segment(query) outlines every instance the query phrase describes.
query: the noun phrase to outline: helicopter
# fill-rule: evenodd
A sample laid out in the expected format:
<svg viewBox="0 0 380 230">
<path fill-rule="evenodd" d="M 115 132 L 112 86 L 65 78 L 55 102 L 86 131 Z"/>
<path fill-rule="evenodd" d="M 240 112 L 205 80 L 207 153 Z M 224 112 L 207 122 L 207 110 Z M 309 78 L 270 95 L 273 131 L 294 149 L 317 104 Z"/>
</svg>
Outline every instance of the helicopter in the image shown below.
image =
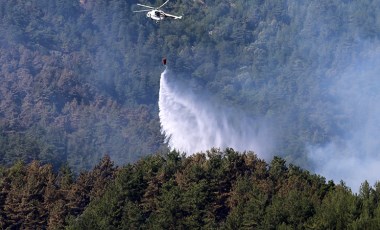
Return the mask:
<svg viewBox="0 0 380 230">
<path fill-rule="evenodd" d="M 182 19 L 182 16 L 178 16 L 166 13 L 159 8 L 161 8 L 169 2 L 169 0 L 168 0 L 165 2 L 160 6 L 156 8 L 154 7 L 141 4 L 136 4 L 139 6 L 141 6 L 146 8 L 148 9 L 133 11 L 134 12 L 147 12 L 146 16 L 151 19 L 156 21 L 156 23 L 157 23 L 162 20 L 163 20 L 168 17 L 174 19 Z"/>
</svg>

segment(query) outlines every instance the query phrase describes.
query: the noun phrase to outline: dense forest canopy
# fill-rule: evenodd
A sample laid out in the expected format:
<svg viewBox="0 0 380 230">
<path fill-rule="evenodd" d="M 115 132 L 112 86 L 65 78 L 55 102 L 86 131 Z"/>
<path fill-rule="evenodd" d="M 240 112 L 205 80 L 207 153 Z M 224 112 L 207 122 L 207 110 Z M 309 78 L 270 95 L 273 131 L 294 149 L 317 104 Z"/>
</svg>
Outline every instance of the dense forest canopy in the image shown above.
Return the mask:
<svg viewBox="0 0 380 230">
<path fill-rule="evenodd" d="M 130 5 L 126 3 L 113 3 L 106 7 L 100 2 L 88 2 L 86 6 L 77 1 L 54 2 L 50 1 L 6 1 L 1 3 L 1 31 L 0 35 L 1 45 L 1 151 L 0 158 L 2 164 L 9 164 L 18 159 L 29 161 L 35 159 L 53 163 L 57 167 L 66 161 L 78 172 L 92 167 L 106 152 L 120 163 L 133 161 L 146 154 L 157 151 L 164 143 L 160 133 L 156 112 L 156 98 L 158 80 L 154 82 L 154 75 L 148 73 L 153 70 L 140 67 L 150 56 L 135 51 L 135 36 L 126 37 L 133 32 L 121 31 L 118 39 L 113 31 L 109 31 L 110 15 L 115 14 L 114 30 L 126 29 L 124 23 Z"/>
<path fill-rule="evenodd" d="M 251 152 L 238 153 L 232 149 L 223 150 L 213 149 L 204 153 L 186 157 L 174 151 L 142 158 L 134 164 L 130 164 L 117 168 L 107 155 L 91 170 L 75 178 L 69 167 L 64 166 L 56 174 L 50 164 L 42 164 L 36 161 L 26 164 L 19 162 L 6 169 L 0 167 L 0 228 L 5 229 L 192 229 L 312 229 L 378 229 L 380 225 L 380 186 L 378 182 L 372 188 L 366 180 L 362 184 L 358 193 L 354 194 L 343 182 L 336 184 L 291 164 L 287 166 L 284 159 L 275 156 L 269 164 Z"/>
<path fill-rule="evenodd" d="M 269 229 L 380 229 L 380 187 L 376 177 L 380 160 L 377 155 L 379 147 L 380 87 L 378 79 L 380 71 L 380 4 L 376 1 L 325 0 L 317 1 L 285 0 L 221 1 L 195 0 L 191 1 L 171 0 L 164 10 L 184 16 L 182 20 L 165 20 L 156 24 L 143 15 L 132 13 L 138 3 L 158 6 L 165 1 L 77 0 L 54 1 L 48 0 L 0 1 L 0 228 L 95 229 L 124 228 L 210 228 L 231 229 L 246 228 Z M 269 121 L 276 135 L 269 160 L 262 160 L 263 154 L 255 149 L 245 152 L 237 152 L 230 148 L 224 150 L 212 149 L 204 153 L 181 153 L 169 150 L 160 126 L 158 100 L 162 56 L 167 57 L 169 67 L 177 81 L 197 94 L 211 96 L 213 101 L 254 119 Z M 299 168 L 295 164 L 320 172 L 326 177 L 339 179 L 334 182 Z M 349 178 L 358 192 L 354 194 L 341 178 Z"/>
<path fill-rule="evenodd" d="M 192 229 L 196 228 L 217 229 L 376 229 L 380 227 L 379 182 L 372 188 L 367 181 L 362 183 L 358 193 L 354 195 L 348 187 L 342 182 L 336 185 L 331 181 L 326 183 L 324 178 L 301 169 L 293 165 L 286 166 L 285 160 L 275 156 L 270 163 L 266 163 L 251 152 L 240 153 L 230 149 L 223 150 L 213 149 L 202 154 L 198 154 L 188 157 L 181 155 L 177 152 L 171 152 L 163 156 L 150 156 L 132 165 L 124 167 L 100 199 L 90 204 L 80 217 L 72 221 L 69 225 L 69 229 L 102 229 L 106 228 L 125 229 L 137 228 L 148 229 Z"/>
<path fill-rule="evenodd" d="M 163 55 L 168 58 L 168 64 L 178 77 L 191 82 L 190 86 L 197 92 L 206 91 L 215 97 L 219 102 L 243 111 L 253 117 L 263 117 L 272 121 L 276 130 L 277 140 L 272 155 L 283 155 L 288 161 L 312 168 L 315 164 L 316 153 L 323 154 L 326 146 L 339 146 L 330 149 L 338 155 L 348 137 L 355 137 L 356 121 L 365 119 L 359 114 L 352 120 L 352 110 L 342 109 L 357 104 L 343 103 L 342 97 L 359 78 L 365 87 L 376 79 L 367 77 L 355 67 L 364 62 L 369 64 L 363 71 L 379 64 L 378 51 L 380 29 L 379 4 L 375 1 L 345 1 L 341 0 L 325 1 L 260 1 L 170 1 L 164 10 L 184 15 L 183 20 L 167 20 L 157 24 L 147 19 L 144 14 L 133 14 L 136 4 L 160 5 L 164 1 L 123 1 L 71 0 L 65 1 L 32 0 L 28 1 L 0 1 L 0 119 L 1 132 L 0 145 L 0 163 L 8 166 L 17 160 L 51 162 L 57 168 L 64 162 L 68 162 L 75 172 L 93 167 L 100 158 L 107 153 L 119 164 L 137 161 L 141 156 L 166 150 L 164 138 L 160 131 L 157 103 L 159 89 L 160 61 Z M 365 155 L 369 158 L 374 156 L 376 145 Z M 372 85 L 373 98 L 378 98 L 377 87 Z M 355 76 L 345 77 L 344 73 L 358 71 Z M 372 75 L 378 73 L 376 68 Z"/>
</svg>

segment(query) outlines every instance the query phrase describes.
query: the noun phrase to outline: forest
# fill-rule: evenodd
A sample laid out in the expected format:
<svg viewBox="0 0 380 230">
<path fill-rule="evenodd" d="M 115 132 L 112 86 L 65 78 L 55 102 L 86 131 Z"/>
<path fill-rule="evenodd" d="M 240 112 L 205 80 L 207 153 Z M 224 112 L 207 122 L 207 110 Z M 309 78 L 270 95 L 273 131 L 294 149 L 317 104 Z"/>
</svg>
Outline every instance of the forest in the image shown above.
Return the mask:
<svg viewBox="0 0 380 230">
<path fill-rule="evenodd" d="M 380 100 L 378 78 L 380 71 L 380 5 L 377 1 L 323 0 L 319 1 L 279 0 L 230 1 L 212 0 L 171 0 L 165 7 L 165 11 L 183 15 L 183 19 L 154 23 L 142 14 L 133 13 L 137 4 L 160 5 L 164 0 L 68 0 L 62 1 L 40 0 L 0 0 L 0 228 L 86 229 L 147 228 L 178 229 L 192 228 L 333 229 L 379 229 L 379 184 L 373 181 L 378 171 Z M 196 93 L 207 93 L 217 102 L 250 117 L 264 119 L 272 124 L 276 140 L 271 152 L 265 156 L 253 149 L 242 152 L 214 149 L 198 153 L 179 153 L 169 148 L 160 126 L 158 100 L 160 75 L 164 68 L 161 64 L 162 56 L 167 58 L 169 68 Z M 338 164 L 346 165 L 349 171 L 342 171 L 339 177 L 355 175 L 371 177 L 370 183 L 361 177 L 354 193 L 345 181 L 331 180 L 332 175 L 318 175 L 314 172 L 330 172 Z"/>
<path fill-rule="evenodd" d="M 332 1 L 237 1 L 233 2 L 217 1 L 169 1 L 165 10 L 186 16 L 180 21 L 166 21 L 156 24 L 146 18 L 144 14 L 133 14 L 137 1 L 120 1 L 74 0 L 54 2 L 30 0 L 0 2 L 0 74 L 1 78 L 0 99 L 0 164 L 9 165 L 20 159 L 28 162 L 35 160 L 52 164 L 56 170 L 66 161 L 77 174 L 84 169 L 91 169 L 106 153 L 119 164 L 137 161 L 140 157 L 166 150 L 165 137 L 161 134 L 157 106 L 159 87 L 159 76 L 163 69 L 160 63 L 162 56 L 167 57 L 170 68 L 177 73 L 178 78 L 190 79 L 190 86 L 196 92 L 206 91 L 220 102 L 251 116 L 270 120 L 276 130 L 276 144 L 271 156 L 277 155 L 285 157 L 287 161 L 312 169 L 313 164 L 308 155 L 309 147 L 322 147 L 333 141 L 342 141 L 354 131 L 349 130 L 353 123 L 338 103 L 341 99 L 335 96 L 342 71 L 359 60 L 368 58 L 378 42 L 380 33 L 379 5 L 370 0 L 358 2 L 336 0 Z M 149 5 L 156 5 L 162 2 L 140 1 Z"/>
<path fill-rule="evenodd" d="M 51 164 L 42 164 L 36 161 L 26 164 L 18 162 L 8 168 L 0 168 L 0 228 L 5 229 L 190 229 L 378 229 L 380 225 L 380 184 L 376 183 L 373 188 L 367 181 L 363 182 L 358 193 L 354 194 L 343 181 L 338 184 L 291 164 L 287 165 L 286 160 L 275 156 L 271 162 L 267 163 L 252 152 L 237 152 L 232 149 L 219 150 L 213 149 L 204 153 L 199 153 L 188 157 L 175 151 L 147 156 L 132 164 L 117 168 L 107 155 L 92 169 L 75 178 L 69 167 L 65 166 L 55 173 Z"/>
</svg>

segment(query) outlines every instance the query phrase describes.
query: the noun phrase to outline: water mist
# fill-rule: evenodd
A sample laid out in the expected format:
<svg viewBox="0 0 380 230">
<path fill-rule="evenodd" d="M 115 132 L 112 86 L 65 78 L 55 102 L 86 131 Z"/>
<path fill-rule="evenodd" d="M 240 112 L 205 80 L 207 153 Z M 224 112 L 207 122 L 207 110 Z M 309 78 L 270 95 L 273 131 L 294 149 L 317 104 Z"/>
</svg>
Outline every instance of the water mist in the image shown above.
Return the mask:
<svg viewBox="0 0 380 230">
<path fill-rule="evenodd" d="M 187 86 L 174 77 L 169 70 L 165 70 L 161 75 L 160 83 L 159 102 L 159 116 L 161 124 L 161 131 L 166 137 L 170 148 L 175 149 L 188 154 L 204 151 L 214 147 L 221 148 L 231 147 L 239 151 L 253 151 L 263 158 L 267 158 L 273 146 L 273 136 L 267 122 L 261 119 L 253 119 L 245 116 L 243 112 L 223 106 L 217 101 L 205 95 L 196 94 Z"/>
</svg>

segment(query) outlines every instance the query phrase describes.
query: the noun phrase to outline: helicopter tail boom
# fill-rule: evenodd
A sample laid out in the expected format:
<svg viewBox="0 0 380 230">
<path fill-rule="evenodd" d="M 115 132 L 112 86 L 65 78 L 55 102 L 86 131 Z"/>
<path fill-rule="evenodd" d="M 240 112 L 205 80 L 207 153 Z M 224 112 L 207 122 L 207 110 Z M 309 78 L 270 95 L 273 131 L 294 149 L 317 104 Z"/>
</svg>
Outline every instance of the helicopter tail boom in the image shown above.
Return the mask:
<svg viewBox="0 0 380 230">
<path fill-rule="evenodd" d="M 136 11 L 132 11 L 135 12 L 147 12 L 152 10 L 138 10 Z"/>
</svg>

